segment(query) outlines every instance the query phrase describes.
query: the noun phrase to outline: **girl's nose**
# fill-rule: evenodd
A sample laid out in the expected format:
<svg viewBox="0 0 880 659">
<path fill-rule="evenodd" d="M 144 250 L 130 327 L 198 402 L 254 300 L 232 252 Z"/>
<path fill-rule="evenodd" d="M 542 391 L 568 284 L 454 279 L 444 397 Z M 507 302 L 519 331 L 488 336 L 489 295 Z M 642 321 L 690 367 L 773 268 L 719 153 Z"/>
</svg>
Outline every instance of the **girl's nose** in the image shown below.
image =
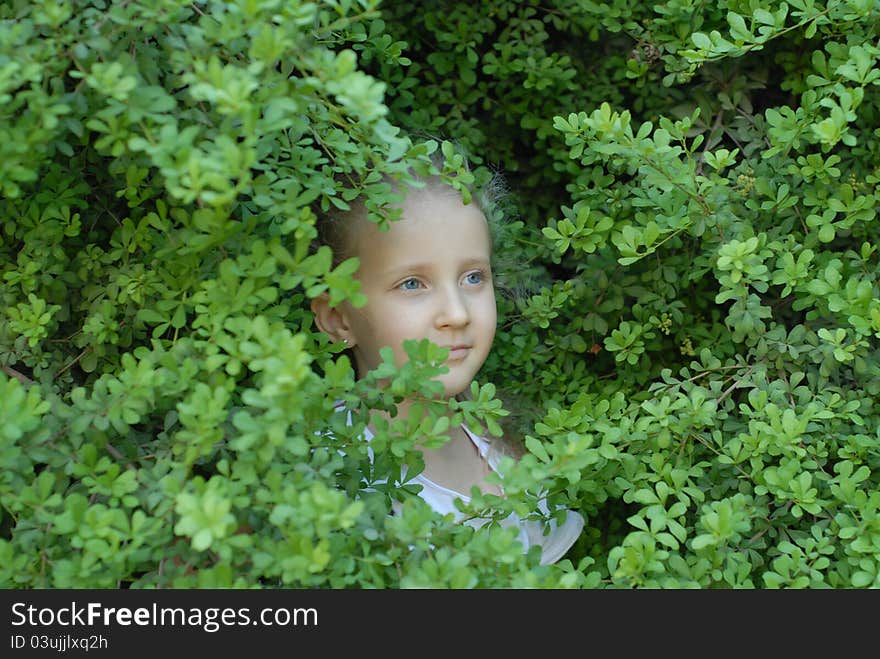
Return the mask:
<svg viewBox="0 0 880 659">
<path fill-rule="evenodd" d="M 438 310 L 436 317 L 437 325 L 441 327 L 446 326 L 461 326 L 469 323 L 469 311 L 462 292 L 457 285 L 442 292 Z"/>
</svg>

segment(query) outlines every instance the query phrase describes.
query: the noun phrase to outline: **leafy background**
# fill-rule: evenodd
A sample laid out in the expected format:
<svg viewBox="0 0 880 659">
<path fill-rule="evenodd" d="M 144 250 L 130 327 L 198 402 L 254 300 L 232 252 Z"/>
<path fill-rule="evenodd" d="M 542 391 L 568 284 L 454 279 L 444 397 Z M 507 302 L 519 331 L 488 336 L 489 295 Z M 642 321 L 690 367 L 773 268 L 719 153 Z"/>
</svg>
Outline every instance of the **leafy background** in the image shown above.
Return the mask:
<svg viewBox="0 0 880 659">
<path fill-rule="evenodd" d="M 880 586 L 880 392 L 877 198 L 880 156 L 878 3 L 872 0 L 597 2 L 569 0 L 417 3 L 360 1 L 12 0 L 0 5 L 0 557 L 0 585 L 22 588 L 237 587 L 860 588 Z M 587 518 L 586 530 L 564 561 L 543 567 L 496 524 L 477 532 L 435 516 L 407 486 L 391 487 L 402 467 L 421 468 L 414 440 L 442 441 L 444 403 L 425 404 L 424 415 L 379 429 L 372 466 L 358 437 L 369 406 L 389 408 L 395 396 L 429 394 L 438 354 L 431 344 L 412 344 L 410 364 L 379 369 L 393 384 L 379 391 L 373 377 L 354 383 L 348 359 L 313 328 L 307 301 L 325 290 L 336 300 L 359 298 L 351 261 L 337 266 L 314 243 L 316 217 L 364 193 L 379 220 L 390 195 L 380 176 L 427 170 L 438 153 L 443 177 L 466 192 L 500 170 L 510 186 L 500 256 L 505 286 L 496 346 L 467 401 L 450 403 L 458 417 L 493 432 L 516 412 L 528 454 L 505 477 L 506 501 L 475 496 L 469 514 L 491 518 L 533 510 L 536 489 Z M 338 399 L 355 409 L 351 428 L 332 412 Z M 392 499 L 404 501 L 401 515 L 388 516 Z"/>
</svg>

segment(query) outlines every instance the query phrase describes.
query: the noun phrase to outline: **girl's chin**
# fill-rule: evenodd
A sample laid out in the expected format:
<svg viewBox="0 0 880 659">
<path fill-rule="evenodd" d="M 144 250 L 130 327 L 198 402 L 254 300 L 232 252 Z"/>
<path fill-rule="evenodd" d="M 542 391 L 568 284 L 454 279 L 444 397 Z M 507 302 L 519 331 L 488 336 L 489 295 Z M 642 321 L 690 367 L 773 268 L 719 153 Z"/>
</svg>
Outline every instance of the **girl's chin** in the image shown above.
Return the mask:
<svg viewBox="0 0 880 659">
<path fill-rule="evenodd" d="M 444 382 L 445 389 L 444 392 L 445 397 L 450 398 L 454 397 L 468 390 L 470 385 L 470 379 L 465 383 L 460 382 L 450 383 Z"/>
</svg>

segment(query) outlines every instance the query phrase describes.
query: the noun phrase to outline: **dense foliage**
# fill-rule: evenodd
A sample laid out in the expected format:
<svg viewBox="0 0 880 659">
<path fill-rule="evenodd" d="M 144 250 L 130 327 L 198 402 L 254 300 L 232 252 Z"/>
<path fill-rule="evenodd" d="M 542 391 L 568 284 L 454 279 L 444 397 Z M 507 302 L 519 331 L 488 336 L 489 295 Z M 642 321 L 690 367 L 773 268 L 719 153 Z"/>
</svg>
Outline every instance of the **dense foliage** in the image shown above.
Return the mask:
<svg viewBox="0 0 880 659">
<path fill-rule="evenodd" d="M 241 587 L 838 588 L 880 587 L 880 300 L 876 206 L 880 173 L 880 4 L 874 0 L 665 0 L 655 3 L 571 0 L 397 2 L 266 0 L 6 0 L 0 6 L 0 580 L 3 587 Z M 527 454 L 505 476 L 506 500 L 475 496 L 471 513 L 490 517 L 532 510 L 537 489 L 584 515 L 588 527 L 564 562 L 539 567 L 535 551 L 524 557 L 509 531 L 490 525 L 478 532 L 438 517 L 406 487 L 388 487 L 404 464 L 419 469 L 415 438 L 441 439 L 443 403 L 426 404 L 423 415 L 379 430 L 372 467 L 358 437 L 368 406 L 389 407 L 401 393 L 431 392 L 438 351 L 428 343 L 410 345 L 411 362 L 399 370 L 387 362 L 376 375 L 393 381 L 381 391 L 373 378 L 354 382 L 348 358 L 314 330 L 307 302 L 325 290 L 336 300 L 360 298 L 350 261 L 336 266 L 314 244 L 316 215 L 365 193 L 379 220 L 390 195 L 379 176 L 428 170 L 434 151 L 445 155 L 442 175 L 465 192 L 501 169 L 512 190 L 500 262 L 504 284 L 520 296 L 501 296 L 497 344 L 468 400 L 449 403 L 462 418 L 496 433 L 510 410 L 502 389 L 533 415 L 523 425 Z M 352 428 L 332 413 L 338 399 L 355 409 Z M 403 515 L 388 516 L 391 498 L 404 500 Z"/>
</svg>

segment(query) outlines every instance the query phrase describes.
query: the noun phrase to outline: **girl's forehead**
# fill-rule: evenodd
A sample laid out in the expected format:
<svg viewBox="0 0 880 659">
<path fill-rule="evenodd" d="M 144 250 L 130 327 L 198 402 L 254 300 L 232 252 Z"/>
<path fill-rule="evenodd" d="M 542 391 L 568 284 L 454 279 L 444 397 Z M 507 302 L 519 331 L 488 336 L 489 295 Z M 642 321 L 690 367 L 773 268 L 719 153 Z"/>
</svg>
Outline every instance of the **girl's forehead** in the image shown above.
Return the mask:
<svg viewBox="0 0 880 659">
<path fill-rule="evenodd" d="M 474 204 L 464 204 L 457 192 L 432 193 L 423 189 L 407 196 L 398 206 L 402 211 L 401 219 L 390 222 L 385 230 L 365 218 L 361 218 L 354 246 L 358 256 L 369 260 L 386 258 L 399 252 L 415 251 L 426 253 L 454 250 L 477 256 L 488 257 L 490 249 L 490 239 L 487 221 L 481 210 Z"/>
<path fill-rule="evenodd" d="M 427 188 L 411 190 L 402 202 L 391 206 L 401 210 L 400 219 L 385 223 L 384 230 L 375 222 L 369 221 L 363 213 L 360 219 L 360 233 L 365 232 L 378 239 L 388 238 L 455 229 L 459 230 L 466 229 L 477 234 L 488 233 L 488 224 L 482 211 L 473 203 L 465 204 L 458 192 L 450 188 L 441 190 Z"/>
</svg>

